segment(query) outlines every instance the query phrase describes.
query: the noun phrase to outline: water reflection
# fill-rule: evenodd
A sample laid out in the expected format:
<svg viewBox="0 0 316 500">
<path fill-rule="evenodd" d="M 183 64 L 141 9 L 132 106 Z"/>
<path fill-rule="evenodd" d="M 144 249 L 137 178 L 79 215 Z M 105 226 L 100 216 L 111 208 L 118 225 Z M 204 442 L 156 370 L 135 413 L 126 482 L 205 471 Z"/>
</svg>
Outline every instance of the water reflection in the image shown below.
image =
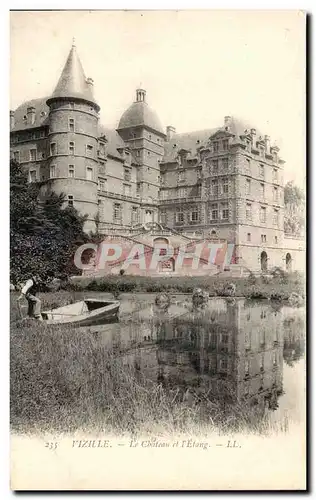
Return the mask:
<svg viewBox="0 0 316 500">
<path fill-rule="evenodd" d="M 268 302 L 255 303 L 240 299 L 212 299 L 204 311 L 192 311 L 188 303 L 171 304 L 168 310 L 160 310 L 153 304 L 132 315 L 127 321 L 122 321 L 117 325 L 111 325 L 105 337 L 125 360 L 139 372 L 166 386 L 180 389 L 188 396 L 192 389 L 202 395 L 231 403 L 240 402 L 272 410 L 277 409 L 279 396 L 291 388 L 283 388 L 283 361 L 292 366 L 304 353 L 305 323 L 304 310 L 281 306 L 277 307 Z"/>
</svg>

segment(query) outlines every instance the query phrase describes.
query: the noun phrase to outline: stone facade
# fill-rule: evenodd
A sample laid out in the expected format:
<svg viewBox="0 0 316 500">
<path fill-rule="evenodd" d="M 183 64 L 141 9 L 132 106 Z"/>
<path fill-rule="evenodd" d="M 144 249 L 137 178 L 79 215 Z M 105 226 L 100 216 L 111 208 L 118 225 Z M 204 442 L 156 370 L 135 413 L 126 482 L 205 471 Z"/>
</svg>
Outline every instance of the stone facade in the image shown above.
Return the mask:
<svg viewBox="0 0 316 500">
<path fill-rule="evenodd" d="M 74 45 L 55 90 L 51 96 L 27 102 L 10 112 L 11 144 L 11 156 L 21 163 L 28 173 L 30 182 L 40 182 L 43 195 L 51 190 L 66 195 L 66 202 L 87 216 L 86 231 L 94 230 L 97 224 L 100 232 L 106 234 L 134 234 L 133 225 L 159 223 L 175 234 L 181 234 L 193 240 L 204 238 L 224 240 L 235 245 L 235 263 L 257 272 L 277 267 L 304 270 L 304 242 L 285 236 L 283 227 L 284 209 L 284 161 L 280 158 L 278 146 L 271 145 L 269 137 L 231 117 L 226 117 L 217 129 L 178 134 L 170 125 L 164 133 L 156 113 L 147 105 L 145 89 L 137 89 L 135 101 L 122 116 L 116 130 L 106 129 L 99 124 L 99 107 L 93 96 L 93 81 L 85 76 Z"/>
</svg>

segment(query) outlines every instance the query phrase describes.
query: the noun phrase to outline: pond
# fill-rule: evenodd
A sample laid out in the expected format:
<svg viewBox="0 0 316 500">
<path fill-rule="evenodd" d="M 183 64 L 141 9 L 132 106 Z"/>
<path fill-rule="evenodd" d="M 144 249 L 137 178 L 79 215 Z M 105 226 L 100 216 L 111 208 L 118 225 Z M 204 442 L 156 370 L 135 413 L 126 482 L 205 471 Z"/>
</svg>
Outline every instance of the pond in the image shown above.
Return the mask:
<svg viewBox="0 0 316 500">
<path fill-rule="evenodd" d="M 91 327 L 87 330 L 111 347 L 115 354 L 140 373 L 162 385 L 183 391 L 189 399 L 192 392 L 199 394 L 202 399 L 207 397 L 238 405 L 242 403 L 257 407 L 265 415 L 269 414 L 272 421 L 286 427 L 288 421 L 302 423 L 305 417 L 305 308 L 294 308 L 270 302 L 255 302 L 244 299 L 218 298 L 210 299 L 204 310 L 193 310 L 190 296 L 174 295 L 168 309 L 162 310 L 155 306 L 154 295 L 146 294 L 122 295 L 119 323 Z"/>
</svg>

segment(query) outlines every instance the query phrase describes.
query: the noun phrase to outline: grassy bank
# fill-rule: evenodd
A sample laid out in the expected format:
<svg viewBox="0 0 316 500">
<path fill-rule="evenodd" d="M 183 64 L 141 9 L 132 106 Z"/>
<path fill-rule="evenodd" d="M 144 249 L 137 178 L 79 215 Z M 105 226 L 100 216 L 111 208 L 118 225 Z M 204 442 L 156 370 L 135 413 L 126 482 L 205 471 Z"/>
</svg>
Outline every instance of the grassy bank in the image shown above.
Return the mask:
<svg viewBox="0 0 316 500">
<path fill-rule="evenodd" d="M 202 379 L 197 376 L 194 384 L 179 380 L 165 382 L 149 377 L 126 359 L 118 349 L 104 344 L 101 331 L 93 334 L 74 327 L 51 327 L 31 321 L 22 323 L 17 318 L 16 301 L 12 300 L 11 347 L 11 425 L 15 432 L 57 432 L 81 430 L 108 433 L 147 433 L 152 434 L 181 432 L 198 434 L 207 432 L 228 433 L 244 431 L 262 433 L 272 430 L 268 419 L 263 416 L 262 409 L 241 403 L 234 403 L 228 389 L 223 398 L 205 387 Z M 45 306 L 51 307 L 57 299 L 70 301 L 73 297 L 67 292 L 45 295 Z M 139 324 L 132 322 L 135 332 L 139 331 Z M 141 347 L 136 344 L 134 354 Z"/>
<path fill-rule="evenodd" d="M 252 299 L 266 299 L 287 300 L 293 291 L 297 292 L 304 296 L 304 281 L 301 275 L 294 273 L 293 274 L 277 276 L 269 278 L 264 276 L 256 277 L 252 275 L 246 278 L 212 277 L 182 277 L 178 276 L 170 277 L 121 276 L 109 276 L 101 278 L 83 277 L 73 279 L 64 287 L 68 290 L 73 291 L 83 291 L 85 290 L 116 293 L 125 292 L 141 292 L 154 293 L 166 291 L 173 293 L 192 293 L 195 287 L 200 287 L 208 291 L 211 297 L 227 295 L 225 288 L 230 282 L 236 284 L 236 296 L 243 296 Z"/>
</svg>

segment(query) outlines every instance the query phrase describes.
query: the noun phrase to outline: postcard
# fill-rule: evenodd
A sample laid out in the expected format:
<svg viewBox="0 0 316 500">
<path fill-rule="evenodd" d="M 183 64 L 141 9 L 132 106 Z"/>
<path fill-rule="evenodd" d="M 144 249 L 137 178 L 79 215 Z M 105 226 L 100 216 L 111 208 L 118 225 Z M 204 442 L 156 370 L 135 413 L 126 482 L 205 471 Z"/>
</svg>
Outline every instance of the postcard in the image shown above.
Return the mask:
<svg viewBox="0 0 316 500">
<path fill-rule="evenodd" d="M 305 83 L 306 14 L 301 11 L 160 10 L 26 11 L 11 11 L 10 122 L 10 377 L 11 489 L 16 491 L 45 490 L 128 490 L 171 491 L 306 490 L 306 249 Z"/>
</svg>

